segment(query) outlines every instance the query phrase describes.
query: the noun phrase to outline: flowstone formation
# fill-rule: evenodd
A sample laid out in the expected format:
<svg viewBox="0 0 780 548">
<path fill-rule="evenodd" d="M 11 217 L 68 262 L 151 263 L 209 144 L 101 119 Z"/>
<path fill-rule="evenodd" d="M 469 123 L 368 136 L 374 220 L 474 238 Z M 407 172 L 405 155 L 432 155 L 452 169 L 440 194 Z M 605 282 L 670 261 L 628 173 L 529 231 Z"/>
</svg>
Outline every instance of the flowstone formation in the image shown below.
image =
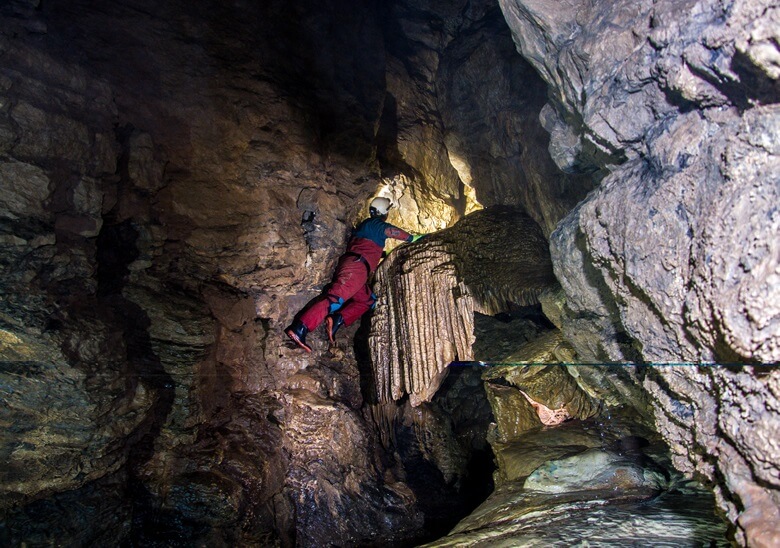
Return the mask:
<svg viewBox="0 0 780 548">
<path fill-rule="evenodd" d="M 538 224 L 519 209 L 497 207 L 472 213 L 453 227 L 430 236 L 416 244 L 396 249 L 376 272 L 375 291 L 380 297 L 369 338 L 376 393 L 380 402 L 399 400 L 408 394 L 413 407 L 431 399 L 441 384 L 451 362 L 473 360 L 474 313 L 495 314 L 508 310 L 512 304 L 525 305 L 538 302 L 539 293 L 555 284 L 545 238 Z"/>
<path fill-rule="evenodd" d="M 556 4 L 519 0 L 499 1 L 521 55 L 530 61 L 549 86 L 550 98 L 541 119 L 551 134 L 550 153 L 558 165 L 567 171 L 609 169 L 599 188 L 562 221 L 550 239 L 555 272 L 567 296 L 562 331 L 584 360 L 777 364 L 780 359 L 780 246 L 777 203 L 780 196 L 780 101 L 777 30 L 780 26 L 780 8 L 771 1 L 591 2 L 572 0 Z M 762 547 L 780 544 L 777 521 L 780 510 L 780 453 L 773 442 L 780 425 L 778 390 L 780 370 L 745 366 L 732 368 L 662 368 L 643 385 L 651 393 L 657 424 L 675 453 L 675 464 L 683 471 L 713 481 L 720 506 L 738 527 L 737 541 Z"/>
<path fill-rule="evenodd" d="M 590 420 L 528 433 L 517 445 L 511 468 L 517 475 L 497 488 L 485 502 L 444 537 L 426 546 L 470 546 L 487 544 L 527 547 L 558 545 L 576 545 L 585 539 L 596 544 L 728 546 L 726 524 L 715 516 L 715 506 L 712 494 L 670 470 L 668 462 L 663 461 L 657 438 L 646 439 L 626 432 L 636 432 L 636 427 Z"/>
</svg>

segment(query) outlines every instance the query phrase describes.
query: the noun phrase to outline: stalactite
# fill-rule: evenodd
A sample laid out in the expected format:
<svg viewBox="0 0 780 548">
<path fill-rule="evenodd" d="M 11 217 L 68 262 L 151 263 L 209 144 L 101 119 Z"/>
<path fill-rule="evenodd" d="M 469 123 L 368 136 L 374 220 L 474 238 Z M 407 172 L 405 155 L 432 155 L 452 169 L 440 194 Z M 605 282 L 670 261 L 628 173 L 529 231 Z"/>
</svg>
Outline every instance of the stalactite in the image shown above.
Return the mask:
<svg viewBox="0 0 780 548">
<path fill-rule="evenodd" d="M 431 400 L 447 373 L 447 367 L 451 362 L 472 360 L 474 313 L 493 314 L 508 310 L 510 306 L 535 304 L 541 291 L 555 283 L 547 243 L 539 226 L 525 214 L 512 208 L 500 207 L 475 212 L 450 228 L 432 235 L 417 243 L 397 248 L 377 270 L 374 292 L 380 297 L 369 338 L 378 400 L 384 402 L 401 399 L 407 393 L 413 406 Z"/>
</svg>

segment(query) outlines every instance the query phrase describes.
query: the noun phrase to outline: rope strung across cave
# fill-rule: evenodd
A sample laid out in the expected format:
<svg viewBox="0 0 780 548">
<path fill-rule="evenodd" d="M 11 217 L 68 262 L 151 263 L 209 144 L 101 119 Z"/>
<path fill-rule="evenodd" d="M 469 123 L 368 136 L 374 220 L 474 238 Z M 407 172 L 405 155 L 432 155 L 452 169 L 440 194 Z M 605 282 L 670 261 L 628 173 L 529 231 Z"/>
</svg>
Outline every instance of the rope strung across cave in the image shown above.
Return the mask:
<svg viewBox="0 0 780 548">
<path fill-rule="evenodd" d="M 394 251 L 377 271 L 375 285 L 380 304 L 374 315 L 369 338 L 377 399 L 382 402 L 399 400 L 407 393 L 413 406 L 431 399 L 446 376 L 448 363 L 472 360 L 474 312 L 493 315 L 508 310 L 510 304 L 523 305 L 537 304 L 540 292 L 556 283 L 546 239 L 537 223 L 523 212 L 509 207 L 496 207 L 475 212 L 448 229 L 436 233 L 414 247 L 402 247 Z"/>
</svg>

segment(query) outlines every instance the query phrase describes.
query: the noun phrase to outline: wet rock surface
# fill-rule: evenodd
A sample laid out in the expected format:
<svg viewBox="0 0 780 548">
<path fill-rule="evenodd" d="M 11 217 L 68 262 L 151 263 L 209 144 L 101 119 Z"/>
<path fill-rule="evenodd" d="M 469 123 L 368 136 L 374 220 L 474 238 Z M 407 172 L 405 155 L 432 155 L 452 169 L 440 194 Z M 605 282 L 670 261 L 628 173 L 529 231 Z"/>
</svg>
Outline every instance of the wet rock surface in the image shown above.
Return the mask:
<svg viewBox="0 0 780 548">
<path fill-rule="evenodd" d="M 524 546 L 570 545 L 585 541 L 608 545 L 628 544 L 729 546 L 726 523 L 717 516 L 714 496 L 700 485 L 687 481 L 671 467 L 666 447 L 652 429 L 634 421 L 636 416 L 631 410 L 613 409 L 608 413 L 583 421 L 573 420 L 552 428 L 540 428 L 523 436 L 504 455 L 497 473 L 504 479 L 487 500 L 443 538 L 425 546 L 470 546 L 477 544 Z"/>
<path fill-rule="evenodd" d="M 727 547 L 726 526 L 713 521 L 714 506 L 710 494 L 694 487 L 684 494 L 676 493 L 667 494 L 647 502 L 636 503 L 631 501 L 633 493 L 626 493 L 627 501 L 613 500 L 614 492 L 603 493 L 604 499 L 583 500 L 575 496 L 536 495 L 515 491 L 508 488 L 497 491 L 493 498 L 478 510 L 479 516 L 462 523 L 451 534 L 425 546 L 472 546 L 476 544 L 488 544 L 541 547 L 557 544 L 565 545 L 580 542 L 587 538 L 589 542 L 605 545 L 646 544 L 675 546 L 682 545 L 704 545 Z"/>
<path fill-rule="evenodd" d="M 635 490 L 660 491 L 665 485 L 666 479 L 660 472 L 644 469 L 638 465 L 618 455 L 599 449 L 590 449 L 582 453 L 548 461 L 532 471 L 524 481 L 523 487 L 530 490 L 549 493 L 564 493 L 588 490 L 624 491 Z"/>
</svg>

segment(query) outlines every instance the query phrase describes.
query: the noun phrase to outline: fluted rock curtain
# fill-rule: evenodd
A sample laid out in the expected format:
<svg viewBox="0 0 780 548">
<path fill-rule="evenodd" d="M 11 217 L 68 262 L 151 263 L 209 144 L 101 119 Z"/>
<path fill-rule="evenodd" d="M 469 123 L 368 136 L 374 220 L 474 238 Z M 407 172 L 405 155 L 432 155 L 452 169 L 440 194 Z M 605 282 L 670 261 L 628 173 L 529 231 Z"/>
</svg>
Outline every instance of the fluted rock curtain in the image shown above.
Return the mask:
<svg viewBox="0 0 780 548">
<path fill-rule="evenodd" d="M 450 228 L 430 236 L 422 241 L 396 249 L 376 271 L 375 292 L 379 298 L 369 337 L 377 399 L 382 402 L 398 400 L 408 393 L 412 406 L 431 400 L 446 375 L 448 364 L 472 359 L 474 313 L 493 314 L 508 310 L 512 305 L 534 304 L 542 290 L 555 284 L 547 242 L 539 226 L 522 211 L 505 206 L 475 212 Z"/>
</svg>

